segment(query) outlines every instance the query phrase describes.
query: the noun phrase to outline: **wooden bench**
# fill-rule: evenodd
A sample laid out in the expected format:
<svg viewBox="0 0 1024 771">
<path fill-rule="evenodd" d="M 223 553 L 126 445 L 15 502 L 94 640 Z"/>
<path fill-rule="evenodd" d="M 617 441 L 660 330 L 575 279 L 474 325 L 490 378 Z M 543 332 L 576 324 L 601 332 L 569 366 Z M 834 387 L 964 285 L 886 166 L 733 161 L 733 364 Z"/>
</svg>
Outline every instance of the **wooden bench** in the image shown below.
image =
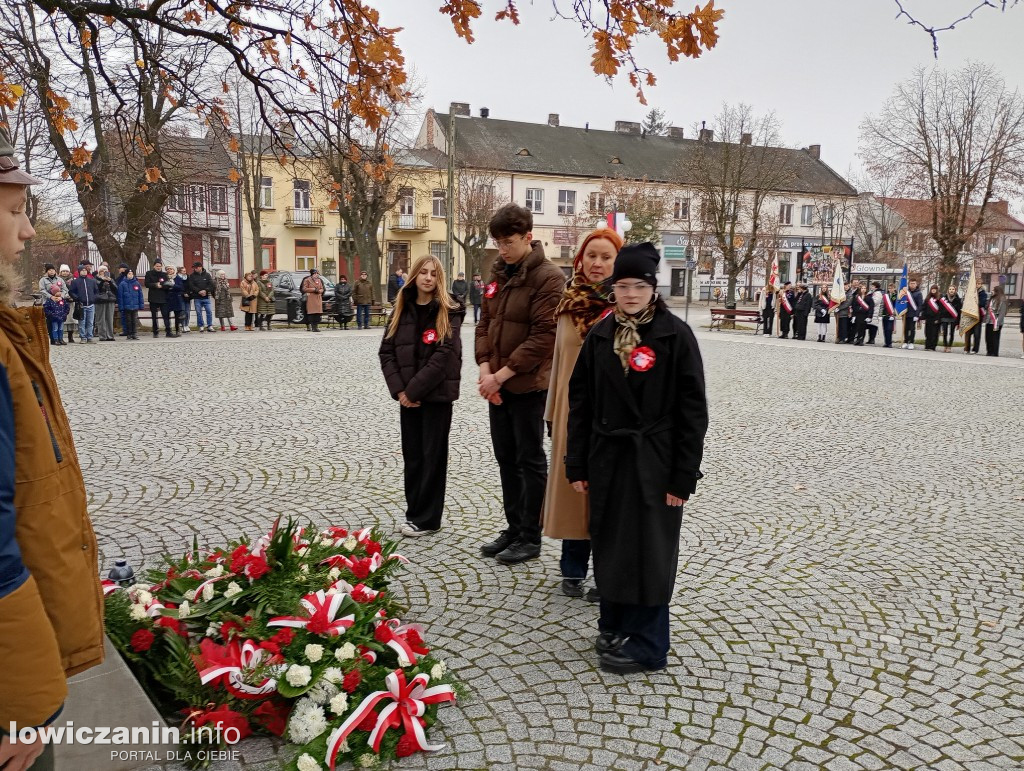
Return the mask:
<svg viewBox="0 0 1024 771">
<path fill-rule="evenodd" d="M 387 324 L 393 309 L 390 304 L 381 304 L 372 304 L 370 310 L 370 322 L 371 326 L 383 326 Z M 321 320 L 321 326 L 333 327 L 338 325 L 338 319 L 336 314 L 332 315 L 324 314 Z M 355 313 L 356 307 L 353 303 L 353 315 L 352 319 L 349 323 L 355 324 Z"/>
<path fill-rule="evenodd" d="M 711 311 L 711 320 L 710 329 L 721 331 L 723 322 L 730 321 L 735 323 L 737 321 L 754 323 L 754 330 L 755 334 L 759 332 L 762 324 L 760 311 L 756 310 L 741 309 L 713 308 Z"/>
</svg>

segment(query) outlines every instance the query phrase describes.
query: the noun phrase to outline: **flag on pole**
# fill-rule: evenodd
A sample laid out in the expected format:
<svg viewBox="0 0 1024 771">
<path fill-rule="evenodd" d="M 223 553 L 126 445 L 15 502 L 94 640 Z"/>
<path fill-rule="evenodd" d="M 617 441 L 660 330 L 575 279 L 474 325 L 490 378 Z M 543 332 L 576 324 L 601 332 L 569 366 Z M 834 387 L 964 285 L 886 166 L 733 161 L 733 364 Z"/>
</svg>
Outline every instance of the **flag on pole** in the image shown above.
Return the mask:
<svg viewBox="0 0 1024 771">
<path fill-rule="evenodd" d="M 625 212 L 607 212 L 607 227 L 617 232 L 620 236 L 624 238 L 627 231 L 631 229 L 626 223 L 628 222 Z"/>
<path fill-rule="evenodd" d="M 980 313 L 978 302 L 978 295 L 975 271 L 975 267 L 972 261 L 971 270 L 961 310 L 959 332 L 965 339 L 967 333 L 976 325 L 979 323 Z"/>
<path fill-rule="evenodd" d="M 844 283 L 844 277 L 841 265 L 841 261 L 837 259 L 835 263 L 833 280 L 830 292 L 829 305 L 829 311 L 834 309 L 846 299 Z"/>
<path fill-rule="evenodd" d="M 899 286 L 897 293 L 897 299 L 895 307 L 896 314 L 903 317 L 906 313 L 910 304 L 910 298 L 908 286 L 908 267 L 905 262 L 903 268 Z"/>
<path fill-rule="evenodd" d="M 778 288 L 779 274 L 779 265 L 777 252 L 773 255 L 773 259 L 771 267 L 771 271 L 767 283 L 773 287 Z"/>
</svg>

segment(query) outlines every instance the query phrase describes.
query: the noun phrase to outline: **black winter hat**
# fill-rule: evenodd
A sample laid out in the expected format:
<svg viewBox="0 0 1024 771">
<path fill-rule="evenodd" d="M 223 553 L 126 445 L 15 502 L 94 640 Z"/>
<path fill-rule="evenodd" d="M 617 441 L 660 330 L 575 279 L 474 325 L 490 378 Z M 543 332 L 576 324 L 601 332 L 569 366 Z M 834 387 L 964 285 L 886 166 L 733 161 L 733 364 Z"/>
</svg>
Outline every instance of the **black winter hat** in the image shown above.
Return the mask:
<svg viewBox="0 0 1024 771">
<path fill-rule="evenodd" d="M 45 263 L 43 267 L 44 271 L 55 270 L 56 270 L 56 268 L 54 264 L 50 263 Z"/>
<path fill-rule="evenodd" d="M 658 264 L 660 260 L 660 255 L 652 243 L 645 242 L 640 244 L 625 245 L 618 253 L 614 265 L 614 270 L 611 283 L 630 278 L 643 280 L 657 288 Z"/>
</svg>

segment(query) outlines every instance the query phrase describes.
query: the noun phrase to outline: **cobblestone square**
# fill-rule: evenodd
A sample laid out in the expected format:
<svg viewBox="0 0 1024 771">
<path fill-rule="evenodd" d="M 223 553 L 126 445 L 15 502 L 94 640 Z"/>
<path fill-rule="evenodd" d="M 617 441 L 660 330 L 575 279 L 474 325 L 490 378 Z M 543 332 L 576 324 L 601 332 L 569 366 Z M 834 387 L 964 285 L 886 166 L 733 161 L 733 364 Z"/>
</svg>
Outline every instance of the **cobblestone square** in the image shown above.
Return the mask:
<svg viewBox="0 0 1024 771">
<path fill-rule="evenodd" d="M 470 700 L 442 711 L 432 738 L 448 743 L 436 756 L 411 758 L 400 767 L 438 769 L 979 769 L 1024 767 L 1024 637 L 1021 608 L 1024 561 L 1021 400 L 1024 361 L 860 349 L 697 330 L 705 361 L 711 417 L 702 483 L 686 510 L 668 670 L 646 678 L 602 674 L 592 649 L 597 607 L 560 595 L 556 542 L 545 541 L 542 559 L 509 568 L 478 556 L 478 546 L 503 527 L 498 476 L 490 446 L 485 405 L 477 396 L 468 328 L 462 399 L 456 404 L 445 529 L 436 537 L 405 541 L 401 551 L 414 563 L 398 582 L 414 619 L 473 694 Z M 56 349 L 50 352 L 75 433 L 105 570 L 120 555 L 138 568 L 153 565 L 162 551 L 264 532 L 278 514 L 342 525 L 375 524 L 393 532 L 404 509 L 397 406 L 387 394 L 375 357 L 381 331 L 232 333 Z M 241 766 L 268 770 L 285 762 L 271 741 L 244 741 Z M 1015 355 L 1019 339 L 1009 323 L 1003 350 Z"/>
</svg>

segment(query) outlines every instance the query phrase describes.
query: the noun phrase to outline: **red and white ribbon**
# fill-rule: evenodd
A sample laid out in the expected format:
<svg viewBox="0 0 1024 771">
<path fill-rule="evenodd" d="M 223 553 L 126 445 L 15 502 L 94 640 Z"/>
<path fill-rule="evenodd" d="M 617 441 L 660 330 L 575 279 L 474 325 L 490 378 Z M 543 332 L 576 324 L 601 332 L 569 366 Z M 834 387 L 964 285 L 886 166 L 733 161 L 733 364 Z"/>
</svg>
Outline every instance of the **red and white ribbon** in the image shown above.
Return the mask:
<svg viewBox="0 0 1024 771">
<path fill-rule="evenodd" d="M 235 577 L 235 573 L 226 573 L 226 574 L 206 580 L 195 589 L 195 600 L 203 600 L 202 594 L 205 587 L 218 581 L 230 578 Z"/>
<path fill-rule="evenodd" d="M 402 625 L 400 619 L 389 619 L 378 622 L 377 626 L 384 626 L 391 630 L 392 637 L 384 643 L 396 652 L 400 665 L 405 666 L 411 666 L 417 664 L 417 654 L 424 655 L 430 652 L 422 643 L 425 631 L 421 625 L 417 624 Z M 407 638 L 409 631 L 415 631 L 420 641 L 417 645 L 413 645 Z"/>
<path fill-rule="evenodd" d="M 425 733 L 419 718 L 425 714 L 427 705 L 455 701 L 455 695 L 450 686 L 442 685 L 428 688 L 429 675 L 420 673 L 407 683 L 403 671 L 399 669 L 387 675 L 386 680 L 387 690 L 370 693 L 349 717 L 329 738 L 325 760 L 330 769 L 334 771 L 338 752 L 343 742 L 374 709 L 381 702 L 391 700 L 379 713 L 376 724 L 369 738 L 369 743 L 375 753 L 379 753 L 381 741 L 388 729 L 403 726 L 406 734 L 411 736 L 416 745 L 417 750 L 431 752 L 442 749 L 444 744 L 432 745 L 427 742 Z"/>
<path fill-rule="evenodd" d="M 122 587 L 114 581 L 107 579 L 101 580 L 101 585 L 104 598 L 105 597 L 118 590 L 122 590 Z"/>
<path fill-rule="evenodd" d="M 929 306 L 933 312 L 938 312 L 939 308 L 937 301 L 933 298 L 931 296 L 928 300 Z"/>
<path fill-rule="evenodd" d="M 311 622 L 317 622 L 314 626 L 321 627 L 326 630 L 318 633 L 334 636 L 341 636 L 355 621 L 354 613 L 339 618 L 337 614 L 347 595 L 342 594 L 327 595 L 322 589 L 314 594 L 307 594 L 300 602 L 309 613 L 309 617 L 287 616 L 276 617 L 267 622 L 267 627 L 288 627 L 309 629 Z"/>
<path fill-rule="evenodd" d="M 987 309 L 989 318 L 989 323 L 995 326 L 997 323 L 996 317 L 990 305 Z"/>
<path fill-rule="evenodd" d="M 781 296 L 781 302 L 787 313 L 792 313 L 793 309 L 787 295 L 784 291 Z"/>
<path fill-rule="evenodd" d="M 868 305 L 863 298 L 858 295 L 856 298 L 862 309 L 867 310 L 868 310 L 869 306 Z"/>
<path fill-rule="evenodd" d="M 213 683 L 222 678 L 227 690 L 242 699 L 253 699 L 260 698 L 276 690 L 276 678 L 266 677 L 257 686 L 245 682 L 245 672 L 254 670 L 262 664 L 264 656 L 271 655 L 264 649 L 259 647 L 250 640 L 245 640 L 240 647 L 236 640 L 225 647 L 228 663 L 222 663 L 199 671 L 201 682 L 205 685 Z"/>
<path fill-rule="evenodd" d="M 958 314 L 956 310 L 944 296 L 940 301 L 943 307 L 946 311 L 951 317 L 956 318 Z"/>
<path fill-rule="evenodd" d="M 885 309 L 886 315 L 894 315 L 895 310 L 890 297 L 889 298 L 888 294 L 883 293 L 883 301 L 885 305 Z"/>
<path fill-rule="evenodd" d="M 912 310 L 917 311 L 918 307 L 916 303 L 913 298 L 913 294 L 908 288 L 905 295 L 908 302 Z"/>
</svg>

